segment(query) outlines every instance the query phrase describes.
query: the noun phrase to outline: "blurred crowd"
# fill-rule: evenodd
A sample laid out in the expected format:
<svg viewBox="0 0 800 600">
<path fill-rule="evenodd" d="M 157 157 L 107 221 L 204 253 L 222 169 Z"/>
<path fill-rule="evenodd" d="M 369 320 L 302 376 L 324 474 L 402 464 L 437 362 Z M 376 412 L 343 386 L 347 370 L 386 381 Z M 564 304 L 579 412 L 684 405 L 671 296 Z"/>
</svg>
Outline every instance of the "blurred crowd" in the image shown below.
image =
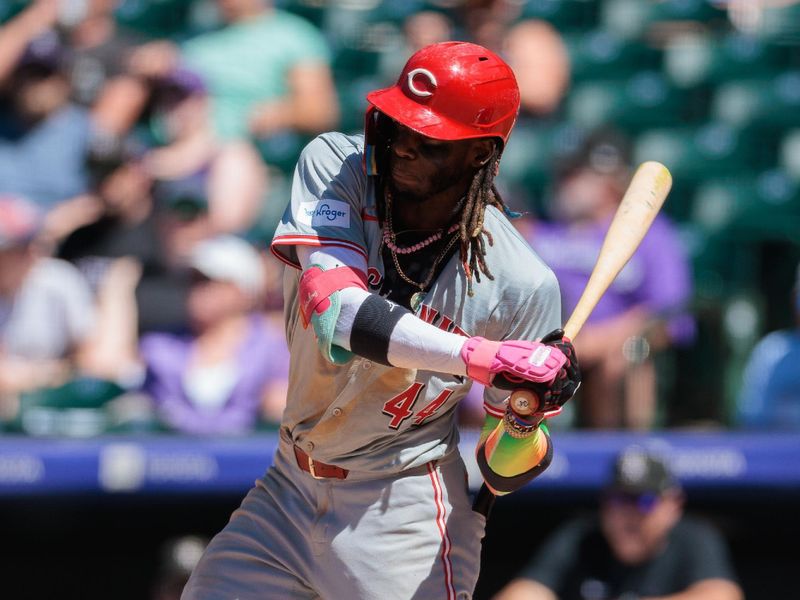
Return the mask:
<svg viewBox="0 0 800 600">
<path fill-rule="evenodd" d="M 284 404 L 288 363 L 282 316 L 282 266 L 266 250 L 287 199 L 293 164 L 304 143 L 327 129 L 356 132 L 362 127 L 366 91 L 392 83 L 407 57 L 425 44 L 467 38 L 502 53 L 517 73 L 523 110 L 503 158 L 498 184 L 509 204 L 523 215 L 514 223 L 560 278 L 566 317 L 587 282 L 603 236 L 637 163 L 645 159 L 663 160 L 674 172 L 675 190 L 640 249 L 603 299 L 576 343 L 586 383 L 555 427 L 650 429 L 678 425 L 800 428 L 800 166 L 800 34 L 797 2 L 506 0 L 325 1 L 299 0 L 37 0 L 3 3 L 0 13 L 0 428 L 36 435 L 88 436 L 106 432 L 176 431 L 193 434 L 243 434 L 277 425 Z M 462 424 L 474 426 L 483 418 L 478 385 L 461 405 Z"/>
</svg>

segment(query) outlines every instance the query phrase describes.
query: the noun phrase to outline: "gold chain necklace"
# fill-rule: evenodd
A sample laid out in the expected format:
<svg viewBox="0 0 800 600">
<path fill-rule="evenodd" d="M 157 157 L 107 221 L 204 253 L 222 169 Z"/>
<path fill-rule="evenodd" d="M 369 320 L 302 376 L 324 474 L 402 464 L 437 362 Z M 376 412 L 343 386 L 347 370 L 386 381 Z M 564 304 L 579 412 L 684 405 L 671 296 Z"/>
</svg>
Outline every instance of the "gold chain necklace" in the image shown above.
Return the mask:
<svg viewBox="0 0 800 600">
<path fill-rule="evenodd" d="M 424 282 L 420 283 L 413 280 L 404 272 L 400 265 L 394 244 L 390 245 L 386 244 L 389 249 L 394 264 L 398 274 L 405 282 L 420 289 L 410 297 L 410 306 L 413 312 L 416 312 L 426 295 L 425 291 L 432 281 L 439 264 L 448 253 L 460 236 L 456 232 L 451 238 L 441 253 L 437 256 L 432 265 Z M 395 239 L 391 215 L 392 211 L 391 200 L 391 195 L 387 190 L 386 198 L 387 224 L 390 234 L 390 239 Z"/>
</svg>

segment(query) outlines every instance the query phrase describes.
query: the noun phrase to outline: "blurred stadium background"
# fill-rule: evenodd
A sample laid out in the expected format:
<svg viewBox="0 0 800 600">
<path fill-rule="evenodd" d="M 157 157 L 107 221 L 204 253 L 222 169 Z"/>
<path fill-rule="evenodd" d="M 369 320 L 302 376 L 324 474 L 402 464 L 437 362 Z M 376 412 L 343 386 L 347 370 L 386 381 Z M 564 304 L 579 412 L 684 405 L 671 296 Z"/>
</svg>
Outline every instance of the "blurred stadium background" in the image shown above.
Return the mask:
<svg viewBox="0 0 800 600">
<path fill-rule="evenodd" d="M 502 185 L 512 191 L 517 210 L 541 211 L 551 192 L 553 162 L 582 132 L 610 124 L 630 136 L 634 161 L 661 160 L 671 169 L 675 184 L 664 210 L 675 220 L 691 259 L 694 287 L 691 309 L 698 324 L 693 345 L 672 352 L 657 365 L 664 388 L 659 397 L 659 419 L 650 432 L 562 430 L 555 435 L 558 459 L 548 477 L 498 504 L 484 545 L 484 566 L 475 598 L 487 598 L 513 575 L 544 533 L 569 516 L 592 507 L 612 451 L 633 440 L 668 448 L 688 489 L 690 509 L 713 519 L 727 537 L 748 599 L 771 600 L 797 598 L 800 479 L 800 431 L 740 431 L 734 418 L 743 367 L 755 343 L 768 332 L 793 326 L 791 290 L 800 256 L 800 2 L 758 0 L 515 0 L 507 2 L 514 20 L 538 19 L 551 23 L 564 38 L 571 62 L 571 83 L 559 111 L 543 121 L 522 118 L 502 164 Z M 119 425 L 110 414 L 110 403 L 124 391 L 113 382 L 78 379 L 65 385 L 26 394 L 18 414 L 0 428 L 0 526 L 4 535 L 0 587 L 7 598 L 149 599 L 166 563 L 162 551 L 169 540 L 188 534 L 209 536 L 221 528 L 247 488 L 269 462 L 274 445 L 274 422 L 263 421 L 250 436 L 230 438 L 189 436 L 149 424 Z M 318 27 L 330 46 L 335 87 L 341 104 L 340 131 L 360 130 L 367 91 L 388 84 L 407 55 L 404 24 L 421 11 L 435 11 L 453 20 L 453 36 L 459 36 L 460 0 L 275 0 L 276 7 L 298 14 Z M 121 0 L 116 9 L 116 20 L 147 38 L 182 41 L 215 28 L 218 18 L 213 0 Z M 257 224 L 246 233 L 249 240 L 267 243 L 285 200 L 293 165 L 309 134 L 287 131 L 256 142 L 272 183 Z M 0 0 L 0 23 L 10 20 L 29 3 Z M 465 426 L 465 455 L 471 455 L 471 431 Z"/>
</svg>

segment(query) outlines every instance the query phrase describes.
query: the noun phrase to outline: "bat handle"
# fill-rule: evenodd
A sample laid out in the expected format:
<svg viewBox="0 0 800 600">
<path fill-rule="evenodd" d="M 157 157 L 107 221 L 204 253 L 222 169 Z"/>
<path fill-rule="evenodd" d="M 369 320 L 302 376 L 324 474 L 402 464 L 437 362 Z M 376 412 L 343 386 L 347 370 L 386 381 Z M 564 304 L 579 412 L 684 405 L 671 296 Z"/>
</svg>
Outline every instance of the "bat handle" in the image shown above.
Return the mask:
<svg viewBox="0 0 800 600">
<path fill-rule="evenodd" d="M 513 411 L 522 416 L 529 416 L 539 411 L 540 405 L 540 400 L 536 393 L 528 389 L 518 389 L 513 391 L 509 399 L 509 404 Z M 562 412 L 562 406 L 555 406 L 541 413 L 543 419 L 554 417 Z"/>
<path fill-rule="evenodd" d="M 513 411 L 522 416 L 527 416 L 535 413 L 539 406 L 539 399 L 536 393 L 530 390 L 524 389 L 513 390 L 509 400 L 509 404 Z"/>
</svg>

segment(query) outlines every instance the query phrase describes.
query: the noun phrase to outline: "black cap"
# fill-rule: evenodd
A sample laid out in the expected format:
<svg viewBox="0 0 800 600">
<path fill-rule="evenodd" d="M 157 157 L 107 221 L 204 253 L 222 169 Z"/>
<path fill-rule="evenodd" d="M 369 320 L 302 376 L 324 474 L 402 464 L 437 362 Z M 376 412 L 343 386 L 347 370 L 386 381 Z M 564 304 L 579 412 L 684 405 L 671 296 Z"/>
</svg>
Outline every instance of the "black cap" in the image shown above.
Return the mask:
<svg viewBox="0 0 800 600">
<path fill-rule="evenodd" d="M 17 64 L 17 74 L 30 77 L 40 76 L 45 77 L 61 71 L 65 68 L 68 51 L 55 32 L 48 32 L 33 40 L 25 49 Z"/>
<path fill-rule="evenodd" d="M 630 494 L 640 494 L 651 493 L 660 494 L 668 490 L 679 488 L 678 483 L 665 460 L 653 452 L 639 446 L 632 446 L 622 451 L 615 460 L 608 491 L 619 493 Z"/>
</svg>

